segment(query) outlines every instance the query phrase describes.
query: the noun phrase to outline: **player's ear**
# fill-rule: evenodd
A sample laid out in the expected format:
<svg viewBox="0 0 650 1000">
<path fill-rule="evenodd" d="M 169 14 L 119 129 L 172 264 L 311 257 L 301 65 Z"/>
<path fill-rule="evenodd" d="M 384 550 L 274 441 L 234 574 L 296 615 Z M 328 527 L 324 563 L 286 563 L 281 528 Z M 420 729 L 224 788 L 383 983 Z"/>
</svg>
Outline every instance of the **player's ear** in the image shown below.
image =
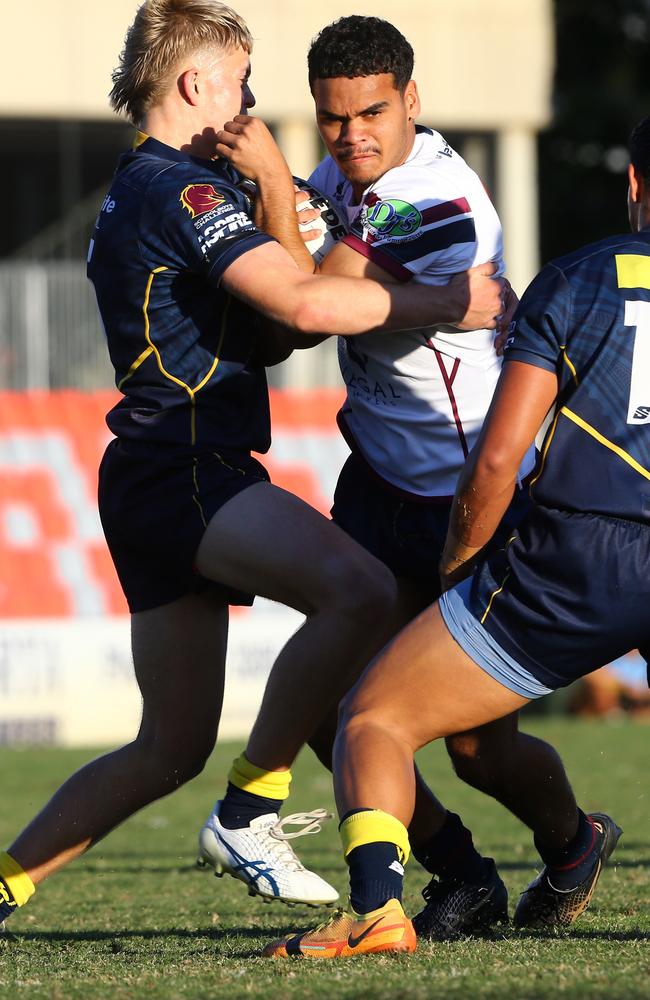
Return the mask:
<svg viewBox="0 0 650 1000">
<path fill-rule="evenodd" d="M 646 194 L 646 184 L 642 175 L 632 163 L 630 163 L 628 169 L 629 195 L 631 200 L 634 204 L 638 204 L 642 202 Z"/>
<path fill-rule="evenodd" d="M 177 88 L 183 100 L 187 103 L 193 106 L 197 105 L 199 100 L 198 71 L 197 67 L 193 67 L 180 74 L 177 81 Z"/>
<path fill-rule="evenodd" d="M 410 80 L 406 87 L 404 94 L 404 98 L 408 114 L 409 120 L 415 120 L 420 115 L 421 105 L 417 85 L 414 80 Z"/>
</svg>

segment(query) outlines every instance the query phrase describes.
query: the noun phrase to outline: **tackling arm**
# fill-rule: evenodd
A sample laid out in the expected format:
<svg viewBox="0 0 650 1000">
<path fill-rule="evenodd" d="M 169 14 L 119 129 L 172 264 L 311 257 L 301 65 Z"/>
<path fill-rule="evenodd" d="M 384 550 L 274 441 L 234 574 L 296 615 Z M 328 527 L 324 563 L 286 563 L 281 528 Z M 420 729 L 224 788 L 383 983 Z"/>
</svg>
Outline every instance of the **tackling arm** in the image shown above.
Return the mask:
<svg viewBox="0 0 650 1000">
<path fill-rule="evenodd" d="M 496 318 L 503 314 L 504 307 L 502 298 L 507 282 L 503 279 L 494 279 L 495 265 L 489 262 L 453 276 L 448 285 L 428 286 L 427 313 L 410 325 L 404 324 L 403 329 L 422 326 L 449 324 L 466 331 L 485 328 L 493 329 L 502 322 Z M 318 274 L 368 278 L 386 284 L 392 284 L 407 289 L 407 294 L 419 295 L 422 285 L 401 282 L 389 273 L 345 243 L 338 243 L 322 261 L 318 269 Z M 507 312 L 509 323 L 516 305 L 516 299 L 510 302 Z"/>
<path fill-rule="evenodd" d="M 558 385 L 556 373 L 516 360 L 505 364 L 480 436 L 461 474 L 454 499 L 449 527 L 440 567 L 443 591 L 468 576 L 486 545 L 492 537 L 512 498 L 521 461 L 534 439 L 557 395 Z"/>
<path fill-rule="evenodd" d="M 467 312 L 469 293 L 468 274 L 460 275 L 446 287 L 419 285 L 386 285 L 371 280 L 303 274 L 279 244 L 267 243 L 239 256 L 224 272 L 221 280 L 225 289 L 265 315 L 304 334 L 330 334 L 353 335 L 372 331 L 412 329 L 442 321 L 452 323 Z M 501 301 L 501 281 L 482 278 L 494 287 L 495 311 L 490 326 L 494 328 Z M 485 276 L 493 272 L 493 265 L 487 263 L 476 270 Z M 445 302 L 441 301 L 440 291 L 448 291 L 454 285 L 454 294 L 444 296 Z"/>
<path fill-rule="evenodd" d="M 502 298 L 503 282 L 489 278 L 496 271 L 493 264 L 485 264 L 452 278 L 448 285 L 425 289 L 416 287 L 388 289 L 384 281 L 383 289 L 375 282 L 357 280 L 355 289 L 349 280 L 346 287 L 338 278 L 323 278 L 297 298 L 292 293 L 298 289 L 297 277 L 286 276 L 287 268 L 275 270 L 271 247 L 260 247 L 239 259 L 230 266 L 223 278 L 224 287 L 266 315 L 303 333 L 355 334 L 378 330 L 404 330 L 446 323 L 467 330 L 485 328 L 494 329 L 503 310 Z M 308 251 L 294 243 L 299 234 L 291 175 L 283 156 L 263 122 L 248 115 L 238 115 L 217 134 L 216 152 L 259 186 L 261 201 L 260 214 L 273 232 L 289 249 L 298 268 L 312 271 L 311 258 L 307 269 L 303 256 Z M 257 255 L 262 268 L 268 267 L 268 274 L 256 273 L 254 280 L 242 274 L 242 267 L 257 270 L 257 261 L 253 264 L 253 255 Z M 267 277 L 279 283 L 274 295 Z M 279 303 L 284 283 L 288 301 Z"/>
<path fill-rule="evenodd" d="M 339 242 L 322 261 L 317 270 L 318 275 L 329 278 L 353 278 L 360 292 L 352 298 L 346 298 L 355 314 L 344 319 L 355 322 L 355 328 L 341 329 L 335 326 L 319 327 L 294 333 L 295 324 L 287 320 L 276 320 L 274 336 L 284 352 L 278 360 L 288 356 L 292 349 L 312 346 L 327 338 L 318 332 L 325 329 L 330 334 L 343 333 L 347 335 L 366 332 L 372 328 L 393 331 L 440 324 L 452 324 L 463 330 L 502 327 L 510 323 L 517 301 L 505 279 L 493 279 L 495 266 L 489 262 L 454 276 L 447 285 L 437 286 L 403 283 L 349 246 Z M 379 285 L 390 286 L 391 310 L 384 322 L 373 328 L 371 312 L 365 315 L 363 301 L 372 301 Z M 351 284 L 336 281 L 334 286 L 349 291 Z M 375 289 L 365 288 L 368 278 L 375 285 Z M 505 306 L 502 294 L 509 296 Z M 313 334 L 308 338 L 303 337 L 305 332 Z M 321 284 L 316 290 L 324 291 Z"/>
</svg>

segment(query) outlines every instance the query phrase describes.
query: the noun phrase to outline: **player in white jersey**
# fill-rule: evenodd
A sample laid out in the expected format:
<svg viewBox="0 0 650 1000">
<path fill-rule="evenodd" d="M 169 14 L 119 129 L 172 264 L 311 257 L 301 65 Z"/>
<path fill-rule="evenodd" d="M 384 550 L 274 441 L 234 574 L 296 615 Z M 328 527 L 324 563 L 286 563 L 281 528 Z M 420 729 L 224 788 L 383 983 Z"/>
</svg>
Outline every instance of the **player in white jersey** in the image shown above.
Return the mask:
<svg viewBox="0 0 650 1000">
<path fill-rule="evenodd" d="M 481 428 L 501 367 L 495 351 L 493 330 L 462 332 L 441 325 L 392 334 L 370 333 L 352 341 L 339 338 L 340 367 L 347 387 L 347 400 L 340 417 L 341 428 L 349 443 L 385 482 L 413 497 L 453 497 L 459 471 Z M 436 131 L 415 124 L 413 145 L 405 161 L 395 166 L 365 188 L 360 200 L 356 200 L 354 186 L 331 156 L 322 162 L 309 180 L 347 213 L 351 233 L 342 242 L 398 281 L 443 285 L 457 272 L 491 259 L 503 274 L 502 230 L 498 216 L 478 176 Z M 531 471 L 533 459 L 529 454 L 523 472 Z"/>
<path fill-rule="evenodd" d="M 502 266 L 499 222 L 479 182 L 458 157 L 454 164 L 466 178 L 436 187 L 436 173 L 418 155 L 422 145 L 432 164 L 456 155 L 433 134 L 415 130 L 420 101 L 412 78 L 412 49 L 395 28 L 375 18 L 344 18 L 321 34 L 310 53 L 310 69 L 319 48 L 323 59 L 311 77 L 320 131 L 341 175 L 334 185 L 343 200 L 347 181 L 351 189 L 350 205 L 358 206 L 350 235 L 325 258 L 320 270 L 396 282 L 413 277 L 419 265 L 426 283 L 445 285 L 470 261 L 495 259 Z M 357 353 L 347 345 L 344 360 L 356 368 L 349 380 L 351 405 L 342 418 L 365 463 L 354 454 L 342 472 L 335 498 L 334 521 L 396 573 L 401 605 L 391 622 L 378 620 L 371 639 L 377 653 L 382 643 L 438 595 L 436 567 L 447 528 L 450 498 L 467 448 L 476 434 L 495 383 L 499 365 L 487 330 L 457 340 L 451 328 L 438 327 L 384 340 L 373 332 Z M 469 782 L 496 796 L 532 827 L 545 851 L 574 854 L 586 832 L 557 754 L 547 744 L 518 733 L 515 715 L 484 730 L 455 737 L 450 748 L 457 771 Z M 446 938 L 507 919 L 507 894 L 492 861 L 479 855 L 459 818 L 445 810 L 420 780 L 417 805 L 409 834 L 416 855 L 435 877 L 426 891 L 428 904 L 419 922 L 419 931 Z M 243 810 L 278 810 L 276 786 L 242 770 L 237 760 L 218 817 L 226 807 L 239 817 Z M 230 162 L 244 174 L 254 146 L 249 121 L 239 117 L 227 127 Z M 300 241 L 295 245 L 278 216 L 269 220 L 260 205 L 263 226 L 285 244 L 301 268 L 312 272 L 314 263 Z M 323 762 L 329 765 L 336 719 L 330 719 L 308 741 Z M 214 817 L 204 827 L 201 844 L 206 859 L 222 864 L 215 840 L 220 831 Z M 257 868 L 259 856 L 243 844 L 235 870 Z M 382 896 L 390 876 L 379 863 L 371 891 Z M 454 400 L 459 378 L 472 383 L 461 397 L 470 404 L 461 415 Z M 412 195 L 400 177 L 412 167 L 419 179 Z"/>
<path fill-rule="evenodd" d="M 310 81 L 319 129 L 329 154 L 309 179 L 347 214 L 350 230 L 319 265 L 321 272 L 444 286 L 459 270 L 491 260 L 503 271 L 502 236 L 499 218 L 479 178 L 437 132 L 415 124 L 421 106 L 412 73 L 413 55 L 410 45 L 394 27 L 378 18 L 346 17 L 325 28 L 313 43 L 309 55 Z M 352 453 L 340 475 L 332 519 L 396 573 L 400 595 L 399 629 L 440 595 L 437 571 L 458 476 L 485 418 L 501 368 L 491 330 L 461 333 L 445 325 L 393 333 L 371 332 L 360 337 L 339 339 L 339 357 L 348 395 L 338 419 Z M 497 798 L 534 831 L 544 861 L 580 857 L 593 828 L 577 806 L 559 757 L 551 746 L 518 731 L 516 714 L 484 728 L 450 738 L 447 746 L 458 774 L 468 782 Z M 442 938 L 488 927 L 507 916 L 507 895 L 492 860 L 480 857 L 459 817 L 446 811 L 420 781 L 409 837 L 415 855 L 434 876 L 424 893 L 427 904 L 414 923 L 419 934 Z M 378 856 L 371 885 L 352 882 L 352 910 L 364 913 L 396 894 L 388 887 L 393 875 Z M 504 544 L 527 501 L 522 490 L 505 518 L 498 544 Z M 330 734 L 323 729 L 309 743 L 324 761 L 328 760 Z M 523 477 L 533 469 L 532 451 L 521 466 Z"/>
</svg>

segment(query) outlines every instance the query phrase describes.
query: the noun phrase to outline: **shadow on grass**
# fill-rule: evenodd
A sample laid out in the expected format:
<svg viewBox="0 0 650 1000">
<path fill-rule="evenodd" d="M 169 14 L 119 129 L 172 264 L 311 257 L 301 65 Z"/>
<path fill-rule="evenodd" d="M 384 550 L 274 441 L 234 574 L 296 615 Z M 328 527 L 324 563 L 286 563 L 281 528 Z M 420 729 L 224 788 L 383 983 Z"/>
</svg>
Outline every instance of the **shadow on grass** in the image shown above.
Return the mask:
<svg viewBox="0 0 650 1000">
<path fill-rule="evenodd" d="M 8 931 L 0 937 L 0 953 L 5 946 L 18 945 L 26 945 L 32 943 L 64 944 L 106 942 L 112 945 L 112 951 L 117 954 L 122 951 L 124 942 L 135 940 L 149 941 L 163 939 L 168 939 L 200 941 L 205 940 L 217 943 L 238 938 L 272 939 L 288 934 L 286 924 L 272 926 L 256 927 L 206 928 L 194 930 L 183 928 L 173 928 L 166 930 L 136 930 L 122 929 L 114 931 L 104 930 L 62 931 L 23 931 L 15 933 Z"/>
<path fill-rule="evenodd" d="M 210 868 L 204 869 L 198 868 L 194 862 L 185 862 L 161 864 L 140 863 L 131 856 L 128 864 L 123 863 L 117 859 L 106 860 L 101 862 L 85 861 L 82 864 L 65 869 L 58 877 L 82 876 L 91 874 L 96 875 L 114 875 L 148 873 L 161 874 L 170 873 L 179 873 L 183 874 L 196 872 L 198 876 L 214 875 Z M 310 867 L 322 875 L 336 875 L 346 871 L 342 857 L 339 863 L 322 864 L 316 860 L 308 862 Z"/>
<path fill-rule="evenodd" d="M 134 862 L 130 864 L 106 862 L 98 864 L 86 863 L 78 867 L 72 867 L 59 874 L 59 878 L 89 875 L 99 875 L 104 876 L 111 875 L 120 876 L 126 874 L 186 874 L 191 871 L 205 876 L 206 872 L 199 869 L 193 864 L 172 864 L 151 864 Z M 208 869 L 207 874 L 211 874 Z"/>
<path fill-rule="evenodd" d="M 650 857 L 628 858 L 617 853 L 607 862 L 607 868 L 629 868 L 650 867 Z M 505 861 L 498 859 L 497 864 L 499 871 L 538 871 L 542 869 L 542 864 L 541 860 L 528 862 L 515 862 Z"/>
<path fill-rule="evenodd" d="M 546 931 L 526 931 L 514 932 L 509 935 L 510 940 L 541 940 L 569 942 L 573 940 L 581 941 L 592 940 L 598 940 L 616 942 L 639 941 L 650 941 L 650 932 L 641 930 L 619 931 L 575 929 L 560 932 Z"/>
<path fill-rule="evenodd" d="M 206 928 L 194 930 L 175 928 L 164 930 L 118 930 L 50 931 L 8 932 L 0 937 L 0 952 L 12 946 L 26 946 L 30 944 L 66 944 L 107 943 L 112 953 L 117 955 L 126 950 L 129 941 L 154 941 L 162 939 L 184 941 L 207 941 L 216 944 L 233 943 L 239 938 L 256 940 L 255 947 L 238 950 L 228 950 L 228 958 L 249 958 L 259 955 L 259 938 L 266 942 L 293 933 L 299 933 L 311 925 L 308 918 L 304 920 L 297 919 L 290 927 L 287 923 L 261 927 Z M 633 942 L 650 941 L 650 931 L 632 929 L 628 931 L 613 931 L 589 929 L 575 929 L 557 932 L 540 930 L 518 931 L 511 927 L 492 934 L 478 935 L 471 940 L 498 942 L 551 941 L 568 943 L 572 941 L 590 941 Z M 466 946 L 470 938 L 462 938 L 455 942 L 447 942 L 446 946 L 457 944 Z M 425 946 L 436 942 L 425 942 Z"/>
<path fill-rule="evenodd" d="M 463 949 L 464 954 L 469 942 L 490 942 L 495 944 L 508 942 L 541 941 L 554 941 L 558 943 L 568 943 L 572 941 L 599 940 L 612 942 L 645 941 L 650 940 L 650 932 L 640 931 L 618 932 L 596 931 L 575 931 L 567 933 L 539 932 L 519 932 L 512 930 L 476 935 L 472 938 L 461 938 L 457 940 L 444 942 L 445 948 L 457 945 Z M 228 952 L 231 959 L 249 959 L 260 955 L 259 949 Z M 275 938 L 284 937 L 292 933 L 300 933 L 303 928 L 294 928 L 290 930 L 285 929 L 278 933 L 269 930 L 266 940 L 271 941 Z M 420 946 L 439 947 L 440 942 L 420 941 Z"/>
<path fill-rule="evenodd" d="M 194 863 L 180 864 L 157 864 L 137 863 L 126 864 L 118 862 L 114 864 L 104 862 L 97 864 L 86 862 L 81 866 L 74 866 L 65 870 L 59 877 L 72 878 L 91 875 L 95 876 L 120 878 L 125 875 L 195 875 L 199 878 L 215 877 L 211 869 L 198 869 Z M 502 873 L 513 873 L 520 872 L 531 878 L 542 869 L 542 861 L 512 861 L 497 859 L 498 870 Z M 634 857 L 622 856 L 618 853 L 607 863 L 607 868 L 624 870 L 629 869 L 650 868 L 650 857 Z M 314 863 L 312 868 L 325 878 L 335 879 L 345 871 L 343 864 L 326 865 Z M 411 879 L 430 878 L 426 871 L 419 870 L 414 864 Z"/>
</svg>

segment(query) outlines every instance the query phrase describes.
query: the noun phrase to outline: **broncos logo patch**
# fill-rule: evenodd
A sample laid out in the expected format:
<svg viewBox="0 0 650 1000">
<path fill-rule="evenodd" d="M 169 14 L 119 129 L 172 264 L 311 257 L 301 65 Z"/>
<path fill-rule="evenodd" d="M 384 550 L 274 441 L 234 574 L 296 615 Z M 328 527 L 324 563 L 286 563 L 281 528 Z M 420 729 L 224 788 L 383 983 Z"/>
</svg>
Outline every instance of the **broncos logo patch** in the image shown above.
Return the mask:
<svg viewBox="0 0 650 1000">
<path fill-rule="evenodd" d="M 180 194 L 180 203 L 189 213 L 192 218 L 206 213 L 225 203 L 226 198 L 217 191 L 212 184 L 205 183 L 201 184 L 191 184 L 186 186 Z"/>
</svg>

